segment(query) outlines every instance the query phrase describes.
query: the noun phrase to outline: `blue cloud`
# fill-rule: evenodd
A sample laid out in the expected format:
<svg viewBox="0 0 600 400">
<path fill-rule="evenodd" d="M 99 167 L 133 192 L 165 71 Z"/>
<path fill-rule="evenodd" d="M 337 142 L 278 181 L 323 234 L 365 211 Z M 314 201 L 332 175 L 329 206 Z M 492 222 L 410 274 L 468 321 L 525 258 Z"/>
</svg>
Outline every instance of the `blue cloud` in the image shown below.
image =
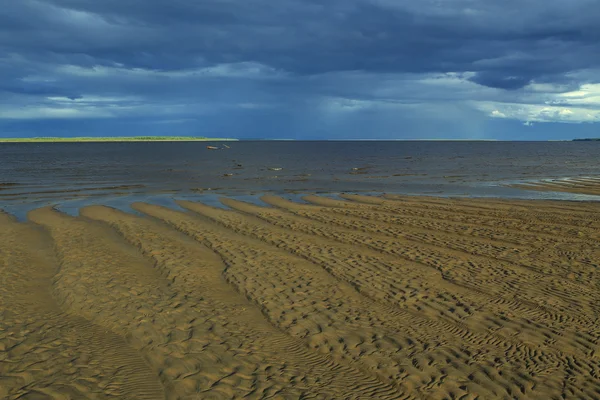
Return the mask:
<svg viewBox="0 0 600 400">
<path fill-rule="evenodd" d="M 86 0 L 23 0 L 2 5 L 0 18 L 0 135 L 29 132 L 70 134 L 84 126 L 89 132 L 143 132 L 303 138 L 332 137 L 485 137 L 497 135 L 498 119 L 514 121 L 518 131 L 535 138 L 538 132 L 522 122 L 558 123 L 567 138 L 574 134 L 572 124 L 599 122 L 596 85 L 600 61 L 599 4 L 576 0 L 566 3 L 558 0 L 506 1 L 411 2 L 403 0 L 283 0 L 275 3 L 264 0 L 244 1 Z"/>
</svg>

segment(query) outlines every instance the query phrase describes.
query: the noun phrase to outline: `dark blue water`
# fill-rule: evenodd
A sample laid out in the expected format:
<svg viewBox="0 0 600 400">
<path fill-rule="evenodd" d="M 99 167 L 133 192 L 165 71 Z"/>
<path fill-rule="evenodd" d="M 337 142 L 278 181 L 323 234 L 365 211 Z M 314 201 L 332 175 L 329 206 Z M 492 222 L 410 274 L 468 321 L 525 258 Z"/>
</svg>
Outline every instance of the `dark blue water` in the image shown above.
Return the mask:
<svg viewBox="0 0 600 400">
<path fill-rule="evenodd" d="M 36 143 L 0 144 L 0 206 L 5 209 L 53 203 L 74 211 L 78 206 L 92 202 L 105 204 L 109 201 L 124 207 L 132 199 L 168 201 L 174 197 L 195 198 L 199 196 L 211 202 L 219 195 L 251 196 L 269 192 L 291 195 L 295 193 L 380 192 L 414 194 L 522 197 L 587 198 L 583 196 L 553 193 L 528 192 L 505 187 L 511 183 L 563 177 L 600 176 L 600 142 L 427 142 L 421 141 L 371 142 L 229 142 L 227 150 L 222 143 L 190 142 L 89 143 Z M 221 150 L 207 150 L 206 145 L 219 146 Z"/>
</svg>

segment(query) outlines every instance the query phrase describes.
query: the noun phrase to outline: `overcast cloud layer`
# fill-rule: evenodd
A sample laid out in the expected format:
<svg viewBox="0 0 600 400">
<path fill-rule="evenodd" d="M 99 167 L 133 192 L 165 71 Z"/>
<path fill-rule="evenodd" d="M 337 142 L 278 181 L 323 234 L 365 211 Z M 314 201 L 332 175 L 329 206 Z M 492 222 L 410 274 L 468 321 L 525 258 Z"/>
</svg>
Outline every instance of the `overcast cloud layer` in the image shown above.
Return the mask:
<svg viewBox="0 0 600 400">
<path fill-rule="evenodd" d="M 315 139 L 320 138 L 436 138 L 563 139 L 600 135 L 600 0 L 410 0 L 268 0 L 0 0 L 0 136 L 179 135 Z"/>
</svg>

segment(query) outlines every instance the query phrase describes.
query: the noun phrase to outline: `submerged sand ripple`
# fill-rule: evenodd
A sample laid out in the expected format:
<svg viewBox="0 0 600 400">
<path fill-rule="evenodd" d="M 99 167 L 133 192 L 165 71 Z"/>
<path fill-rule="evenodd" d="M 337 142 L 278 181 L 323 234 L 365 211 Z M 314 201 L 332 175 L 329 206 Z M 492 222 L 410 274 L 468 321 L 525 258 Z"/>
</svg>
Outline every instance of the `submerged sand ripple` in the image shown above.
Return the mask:
<svg viewBox="0 0 600 400">
<path fill-rule="evenodd" d="M 0 397 L 10 399 L 126 398 L 139 399 L 323 398 L 529 399 L 600 398 L 600 280 L 598 274 L 600 250 L 600 205 L 591 203 L 457 199 L 394 196 L 374 197 L 348 195 L 342 200 L 307 195 L 305 204 L 265 195 L 265 207 L 224 198 L 225 210 L 187 201 L 178 202 L 188 213 L 142 203 L 132 205 L 146 217 L 135 216 L 102 206 L 85 207 L 77 218 L 46 208 L 32 211 L 26 224 L 0 213 Z"/>
</svg>

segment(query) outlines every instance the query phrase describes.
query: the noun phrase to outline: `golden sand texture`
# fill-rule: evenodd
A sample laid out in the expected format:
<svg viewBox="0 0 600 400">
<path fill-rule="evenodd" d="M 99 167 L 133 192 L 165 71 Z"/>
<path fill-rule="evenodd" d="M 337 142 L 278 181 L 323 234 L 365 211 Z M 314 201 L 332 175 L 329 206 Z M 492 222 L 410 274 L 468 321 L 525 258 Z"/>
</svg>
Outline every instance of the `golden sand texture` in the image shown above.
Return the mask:
<svg viewBox="0 0 600 400">
<path fill-rule="evenodd" d="M 227 210 L 179 200 L 186 212 L 138 202 L 132 206 L 144 217 L 101 206 L 83 208 L 80 217 L 71 217 L 47 207 L 30 212 L 28 223 L 20 223 L 0 212 L 0 398 L 13 399 L 450 399 L 600 399 L 600 281 L 598 271 L 600 256 L 600 204 L 550 201 L 520 201 L 393 196 L 374 197 L 348 195 L 342 200 L 309 195 L 304 204 L 273 196 L 264 196 L 265 207 L 224 198 Z"/>
<path fill-rule="evenodd" d="M 586 178 L 574 178 L 566 180 L 559 180 L 545 181 L 534 183 L 525 183 L 510 185 L 513 187 L 520 189 L 542 191 L 564 192 L 569 193 L 596 195 L 600 195 L 600 178 L 596 177 L 588 177 Z"/>
</svg>

